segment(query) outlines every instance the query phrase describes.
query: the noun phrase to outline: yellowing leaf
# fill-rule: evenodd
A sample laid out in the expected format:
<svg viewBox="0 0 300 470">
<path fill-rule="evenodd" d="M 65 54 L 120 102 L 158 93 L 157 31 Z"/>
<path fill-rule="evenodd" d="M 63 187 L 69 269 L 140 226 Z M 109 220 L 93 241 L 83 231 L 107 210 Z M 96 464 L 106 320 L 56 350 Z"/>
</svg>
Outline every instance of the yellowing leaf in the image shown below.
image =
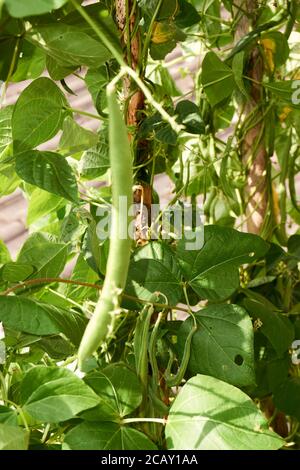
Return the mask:
<svg viewBox="0 0 300 470">
<path fill-rule="evenodd" d="M 172 28 L 168 23 L 162 22 L 155 22 L 155 24 L 153 30 L 152 38 L 151 39 L 154 44 L 161 44 L 167 42 L 173 38 L 174 32 Z"/>
<path fill-rule="evenodd" d="M 282 111 L 280 115 L 279 114 L 279 118 L 281 122 L 285 121 L 289 114 L 292 110 L 293 109 L 287 106 L 285 106 Z"/>
<path fill-rule="evenodd" d="M 261 40 L 261 44 L 264 50 L 266 58 L 267 65 L 271 72 L 273 72 L 275 68 L 274 60 L 274 56 L 276 49 L 276 44 L 274 40 L 269 38 L 266 38 Z"/>
</svg>

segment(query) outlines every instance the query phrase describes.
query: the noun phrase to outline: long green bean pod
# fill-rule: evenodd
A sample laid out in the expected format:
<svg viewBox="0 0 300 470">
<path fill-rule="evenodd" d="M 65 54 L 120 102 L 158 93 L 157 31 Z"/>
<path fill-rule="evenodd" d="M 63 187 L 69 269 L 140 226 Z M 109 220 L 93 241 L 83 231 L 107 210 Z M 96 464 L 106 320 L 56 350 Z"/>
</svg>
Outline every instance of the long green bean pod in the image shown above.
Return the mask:
<svg viewBox="0 0 300 470">
<path fill-rule="evenodd" d="M 120 295 L 125 286 L 126 282 L 130 258 L 131 242 L 132 240 L 128 233 L 130 218 L 128 214 L 128 209 L 132 202 L 133 197 L 132 192 L 133 181 L 132 162 L 132 156 L 125 123 L 117 101 L 116 93 L 111 85 L 107 89 L 107 99 L 109 115 L 109 149 L 112 184 L 112 209 L 111 226 L 110 245 L 104 284 L 93 315 L 89 322 L 82 338 L 78 353 L 78 360 L 80 369 L 84 362 L 101 344 L 111 331 L 113 322 L 113 318 L 118 307 Z"/>
<path fill-rule="evenodd" d="M 179 386 L 182 381 L 186 371 L 190 359 L 191 345 L 193 336 L 197 330 L 197 326 L 193 325 L 187 337 L 184 349 L 182 360 L 179 368 L 175 376 L 170 374 L 168 370 L 171 366 L 172 357 L 168 368 L 165 374 L 166 383 L 168 387 Z"/>
</svg>

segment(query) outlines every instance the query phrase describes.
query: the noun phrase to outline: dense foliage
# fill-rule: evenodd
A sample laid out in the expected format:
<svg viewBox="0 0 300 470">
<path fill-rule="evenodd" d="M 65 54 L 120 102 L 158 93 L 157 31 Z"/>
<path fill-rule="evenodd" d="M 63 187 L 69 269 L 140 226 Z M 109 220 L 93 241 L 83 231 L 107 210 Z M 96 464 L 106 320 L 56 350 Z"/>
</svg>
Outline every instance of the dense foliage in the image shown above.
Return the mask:
<svg viewBox="0 0 300 470">
<path fill-rule="evenodd" d="M 300 290 L 300 235 L 297 231 L 300 215 L 295 182 L 300 162 L 300 48 L 300 9 L 296 0 L 261 1 L 201 0 L 102 0 L 88 3 L 77 0 L 0 0 L 0 78 L 3 82 L 0 115 L 0 197 L 21 189 L 28 200 L 28 237 L 14 261 L 4 243 L 0 241 L 0 318 L 4 333 L 0 343 L 0 449 L 259 449 L 300 448 Z M 175 185 L 171 203 L 180 209 L 189 201 L 195 215 L 200 200 L 203 207 L 204 228 L 193 222 L 191 229 L 205 238 L 203 247 L 187 250 L 187 233 L 176 237 L 172 219 L 167 233 L 159 231 L 155 240 L 146 238 L 151 231 L 151 220 L 141 219 L 138 209 L 135 214 L 136 237 L 132 245 L 126 288 L 112 296 L 113 318 L 97 351 L 77 367 L 77 353 L 88 319 L 92 316 L 105 278 L 110 239 L 99 240 L 99 224 L 104 210 L 112 203 L 110 163 L 117 150 L 122 165 L 122 146 L 116 137 L 125 124 L 133 156 L 134 200 L 138 208 L 160 202 L 153 185 L 157 174 L 165 173 Z M 94 113 L 70 107 L 70 79 L 72 75 L 80 79 L 95 109 Z M 123 119 L 121 125 L 108 112 L 106 86 L 113 81 Z M 11 84 L 28 80 L 14 106 L 5 106 L 5 92 Z M 173 63 L 192 86 L 185 92 L 180 91 L 168 70 Z M 83 127 L 75 120 L 82 114 L 99 121 L 97 133 Z M 45 143 L 59 134 L 57 149 L 45 150 Z M 64 275 L 66 266 L 73 266 L 70 276 Z M 157 214 L 160 221 L 166 207 Z"/>
</svg>

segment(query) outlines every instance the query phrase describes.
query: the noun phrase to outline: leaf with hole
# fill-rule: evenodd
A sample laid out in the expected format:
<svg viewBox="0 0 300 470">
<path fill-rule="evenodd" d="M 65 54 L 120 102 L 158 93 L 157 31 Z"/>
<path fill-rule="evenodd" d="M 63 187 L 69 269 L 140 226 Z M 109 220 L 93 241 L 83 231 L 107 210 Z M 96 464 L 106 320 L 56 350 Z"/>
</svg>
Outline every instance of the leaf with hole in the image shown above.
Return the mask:
<svg viewBox="0 0 300 470">
<path fill-rule="evenodd" d="M 207 307 L 194 314 L 198 328 L 192 339 L 191 348 L 191 352 L 188 367 L 189 372 L 193 375 L 200 373 L 209 375 L 237 386 L 246 386 L 255 384 L 254 367 L 253 336 L 253 329 L 251 319 L 245 310 L 238 305 L 228 304 L 216 304 Z M 179 352 L 179 356 L 182 357 L 187 337 L 193 325 L 193 320 L 191 317 L 183 322 L 178 332 L 178 343 L 177 348 Z"/>
</svg>

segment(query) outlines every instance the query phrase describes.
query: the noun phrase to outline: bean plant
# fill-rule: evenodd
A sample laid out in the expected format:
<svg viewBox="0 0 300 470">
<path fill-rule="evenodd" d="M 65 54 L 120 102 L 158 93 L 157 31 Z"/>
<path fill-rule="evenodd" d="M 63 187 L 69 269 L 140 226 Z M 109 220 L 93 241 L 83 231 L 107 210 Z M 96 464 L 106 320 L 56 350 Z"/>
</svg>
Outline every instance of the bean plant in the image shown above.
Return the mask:
<svg viewBox="0 0 300 470">
<path fill-rule="evenodd" d="M 268 450 L 300 448 L 300 231 L 300 207 L 297 198 L 297 175 L 300 164 L 300 8 L 298 0 L 98 0 L 0 0 L 0 198 L 21 190 L 28 203 L 27 220 L 28 236 L 15 259 L 0 239 L 0 450 Z M 71 107 L 74 80 L 81 82 L 80 93 L 89 97 L 89 111 Z M 6 93 L 18 82 L 23 90 L 12 105 L 6 105 Z M 82 116 L 97 123 L 97 132 L 82 126 L 77 119 Z M 168 204 L 162 204 L 162 186 L 171 185 Z"/>
</svg>

